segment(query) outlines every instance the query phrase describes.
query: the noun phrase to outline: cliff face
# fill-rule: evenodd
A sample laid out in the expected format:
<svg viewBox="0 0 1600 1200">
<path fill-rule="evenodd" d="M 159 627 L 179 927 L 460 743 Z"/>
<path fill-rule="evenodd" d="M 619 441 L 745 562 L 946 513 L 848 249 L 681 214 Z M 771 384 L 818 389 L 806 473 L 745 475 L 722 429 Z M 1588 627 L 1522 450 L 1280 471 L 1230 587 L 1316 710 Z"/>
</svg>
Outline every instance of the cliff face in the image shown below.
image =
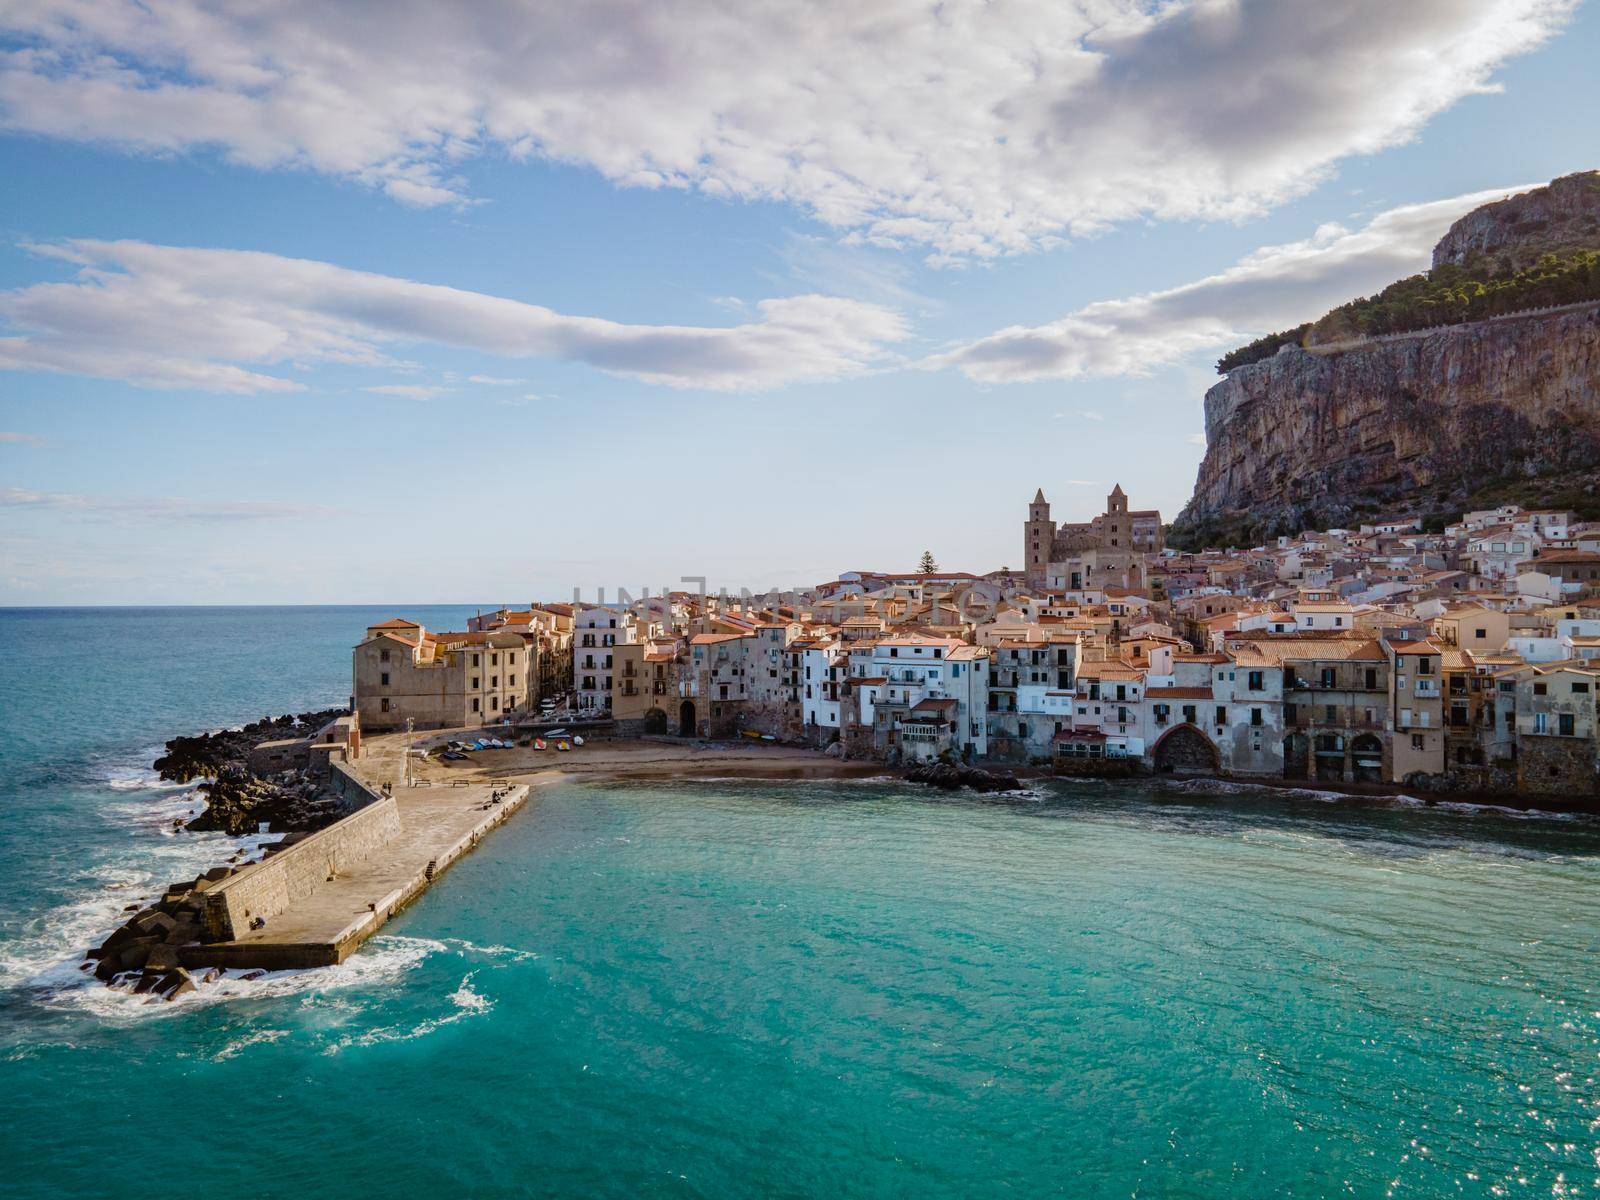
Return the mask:
<svg viewBox="0 0 1600 1200">
<path fill-rule="evenodd" d="M 1348 524 L 1379 511 L 1440 512 L 1497 480 L 1564 477 L 1593 492 L 1600 474 L 1600 306 L 1580 310 L 1504 318 L 1328 353 L 1289 348 L 1266 360 L 1236 369 L 1207 393 L 1205 401 L 1207 448 L 1193 497 L 1174 526 L 1175 544 L 1195 544 Z M 1484 241 L 1465 230 L 1458 244 Z"/>
<path fill-rule="evenodd" d="M 1600 245 L 1600 172 L 1591 171 L 1558 178 L 1546 186 L 1481 207 L 1458 220 L 1434 248 L 1432 266 L 1448 264 L 1470 266 L 1483 261 L 1505 272 L 1526 269 L 1546 253 L 1562 253 Z"/>
</svg>

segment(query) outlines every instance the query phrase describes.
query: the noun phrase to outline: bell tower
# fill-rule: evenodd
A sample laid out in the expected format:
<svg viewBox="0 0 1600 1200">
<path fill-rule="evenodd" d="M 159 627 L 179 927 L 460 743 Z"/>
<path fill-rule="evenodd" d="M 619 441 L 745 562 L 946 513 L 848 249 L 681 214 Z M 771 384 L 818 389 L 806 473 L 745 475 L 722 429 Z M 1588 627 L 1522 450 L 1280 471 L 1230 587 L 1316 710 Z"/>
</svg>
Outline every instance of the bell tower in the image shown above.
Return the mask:
<svg viewBox="0 0 1600 1200">
<path fill-rule="evenodd" d="M 1041 488 L 1036 491 L 1036 495 L 1029 507 L 1025 528 L 1023 558 L 1024 569 L 1030 581 L 1043 582 L 1048 562 L 1052 552 L 1056 526 L 1050 518 L 1050 507 L 1044 496 Z"/>
</svg>

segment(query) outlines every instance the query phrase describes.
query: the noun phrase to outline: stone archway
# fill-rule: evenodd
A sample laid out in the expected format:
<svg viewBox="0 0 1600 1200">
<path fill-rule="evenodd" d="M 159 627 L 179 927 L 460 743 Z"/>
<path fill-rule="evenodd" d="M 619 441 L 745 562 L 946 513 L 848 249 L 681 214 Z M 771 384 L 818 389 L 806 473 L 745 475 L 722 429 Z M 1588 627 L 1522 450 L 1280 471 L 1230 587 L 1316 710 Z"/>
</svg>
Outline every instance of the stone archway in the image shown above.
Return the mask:
<svg viewBox="0 0 1600 1200">
<path fill-rule="evenodd" d="M 696 710 L 693 701 L 685 699 L 680 707 L 679 722 L 679 735 L 685 737 L 697 736 Z"/>
<path fill-rule="evenodd" d="M 1383 748 L 1381 740 L 1373 734 L 1368 733 L 1355 738 L 1351 746 L 1352 771 L 1355 780 L 1359 782 L 1383 782 Z"/>
<path fill-rule="evenodd" d="M 643 717 L 643 730 L 648 735 L 665 735 L 668 731 L 668 722 L 667 713 L 658 707 L 653 707 L 646 711 Z"/>
<path fill-rule="evenodd" d="M 1190 773 L 1213 772 L 1220 770 L 1220 755 L 1211 740 L 1192 724 L 1184 723 L 1172 728 L 1158 740 L 1153 751 L 1153 762 L 1156 771 L 1163 773 Z"/>
</svg>

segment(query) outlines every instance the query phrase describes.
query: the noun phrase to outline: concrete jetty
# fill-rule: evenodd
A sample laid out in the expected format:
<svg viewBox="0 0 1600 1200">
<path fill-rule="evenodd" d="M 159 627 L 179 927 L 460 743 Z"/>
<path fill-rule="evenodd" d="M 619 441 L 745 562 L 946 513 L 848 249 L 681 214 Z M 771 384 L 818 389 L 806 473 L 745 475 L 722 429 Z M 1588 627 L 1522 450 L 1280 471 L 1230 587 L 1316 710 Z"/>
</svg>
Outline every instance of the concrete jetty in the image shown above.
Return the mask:
<svg viewBox="0 0 1600 1200">
<path fill-rule="evenodd" d="M 530 793 L 527 784 L 405 786 L 391 796 L 373 792 L 369 802 L 346 818 L 234 874 L 207 893 L 203 921 L 209 940 L 182 950 L 183 965 L 289 969 L 339 964 L 491 831 L 524 806 Z"/>
</svg>

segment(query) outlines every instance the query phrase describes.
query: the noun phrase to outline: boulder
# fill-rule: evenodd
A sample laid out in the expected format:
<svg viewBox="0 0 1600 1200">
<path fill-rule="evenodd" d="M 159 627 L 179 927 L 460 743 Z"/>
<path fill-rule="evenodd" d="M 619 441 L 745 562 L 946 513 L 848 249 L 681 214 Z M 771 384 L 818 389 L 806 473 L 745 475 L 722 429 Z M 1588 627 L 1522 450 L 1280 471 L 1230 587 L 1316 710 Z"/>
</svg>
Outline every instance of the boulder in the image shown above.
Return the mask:
<svg viewBox="0 0 1600 1200">
<path fill-rule="evenodd" d="M 178 968 L 180 964 L 178 948 L 172 945 L 160 944 L 150 948 L 144 962 L 145 971 L 166 971 Z"/>
<path fill-rule="evenodd" d="M 136 929 L 145 935 L 165 936 L 176 924 L 176 920 L 165 912 L 153 911 L 136 919 L 134 923 Z"/>
<path fill-rule="evenodd" d="M 188 971 L 180 966 L 162 975 L 154 990 L 169 1001 L 176 999 L 180 996 L 197 992 L 198 989 L 194 980 Z"/>
</svg>

